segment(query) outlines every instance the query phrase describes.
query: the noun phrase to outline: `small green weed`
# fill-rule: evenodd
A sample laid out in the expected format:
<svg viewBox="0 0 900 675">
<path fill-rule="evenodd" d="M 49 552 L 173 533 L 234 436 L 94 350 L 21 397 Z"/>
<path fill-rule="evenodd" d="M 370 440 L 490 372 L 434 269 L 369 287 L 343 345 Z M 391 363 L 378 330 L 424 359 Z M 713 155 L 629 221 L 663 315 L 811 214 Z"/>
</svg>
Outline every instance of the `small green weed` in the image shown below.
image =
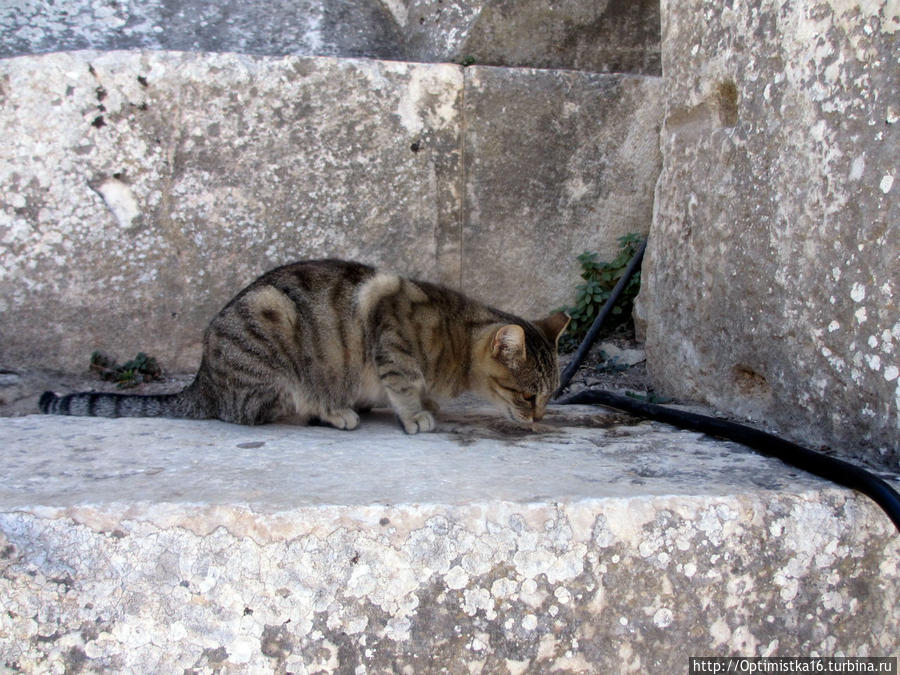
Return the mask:
<svg viewBox="0 0 900 675">
<path fill-rule="evenodd" d="M 103 380 L 116 382 L 119 388 L 130 388 L 142 383 L 162 379 L 162 371 L 155 358 L 148 356 L 142 352 L 138 353 L 135 358 L 121 365 L 117 364 L 114 359 L 100 351 L 94 351 L 90 360 L 90 370 L 97 373 Z"/>
<path fill-rule="evenodd" d="M 630 261 L 637 251 L 642 241 L 642 236 L 634 232 L 619 238 L 619 250 L 615 258 L 610 262 L 598 262 L 596 252 L 586 251 L 577 257 L 581 268 L 581 276 L 585 281 L 576 287 L 576 300 L 574 306 L 561 308 L 572 318 L 566 333 L 560 341 L 561 351 L 572 351 L 581 342 Z M 630 318 L 634 300 L 640 288 L 640 271 L 636 271 L 630 279 L 617 304 L 611 311 L 609 321 L 611 326 L 619 325 Z"/>
</svg>

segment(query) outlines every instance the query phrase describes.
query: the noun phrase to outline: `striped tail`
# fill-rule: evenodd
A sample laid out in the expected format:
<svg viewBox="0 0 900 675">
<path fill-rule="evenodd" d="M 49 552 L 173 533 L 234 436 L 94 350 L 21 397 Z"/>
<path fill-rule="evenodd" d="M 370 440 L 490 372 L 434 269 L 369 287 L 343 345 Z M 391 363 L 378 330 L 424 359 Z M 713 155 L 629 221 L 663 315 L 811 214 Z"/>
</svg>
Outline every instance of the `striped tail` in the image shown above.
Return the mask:
<svg viewBox="0 0 900 675">
<path fill-rule="evenodd" d="M 205 418 L 209 416 L 200 412 L 193 403 L 193 398 L 186 390 L 178 393 L 157 395 L 137 395 L 97 392 L 74 393 L 61 396 L 49 391 L 45 392 L 39 399 L 40 412 L 46 414 L 111 417 L 159 417 L 182 418 Z"/>
</svg>

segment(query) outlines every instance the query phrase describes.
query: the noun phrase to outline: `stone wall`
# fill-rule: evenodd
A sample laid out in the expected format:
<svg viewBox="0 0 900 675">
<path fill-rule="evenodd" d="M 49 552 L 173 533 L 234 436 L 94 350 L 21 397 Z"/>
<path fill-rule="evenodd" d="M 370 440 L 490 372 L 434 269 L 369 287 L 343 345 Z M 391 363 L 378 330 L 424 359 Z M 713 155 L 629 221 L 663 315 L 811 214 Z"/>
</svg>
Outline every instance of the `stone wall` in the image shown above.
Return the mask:
<svg viewBox="0 0 900 675">
<path fill-rule="evenodd" d="M 237 0 L 152 0 L 103 3 L 86 0 L 59 0 L 54 3 L 26 0 L 0 9 L 0 56 L 78 49 L 151 49 L 204 51 L 228 51 L 266 55 L 324 55 L 422 61 L 476 62 L 480 64 L 659 74 L 659 3 L 651 0 L 587 2 L 576 0 L 550 3 L 540 0 L 509 2 L 501 0 Z"/>
<path fill-rule="evenodd" d="M 735 414 L 768 421 L 805 442 L 897 467 L 900 459 L 900 313 L 897 306 L 900 289 L 900 209 L 895 182 L 899 152 L 900 80 L 896 75 L 900 18 L 896 2 L 800 2 L 788 4 L 766 0 L 716 5 L 696 0 L 670 0 L 662 2 L 666 116 L 661 145 L 664 157 L 639 309 L 646 326 L 648 362 L 652 374 L 667 393 L 706 400 Z"/>
<path fill-rule="evenodd" d="M 659 73 L 659 12 L 657 3 L 509 2 L 490 0 L 302 0 L 298 2 L 95 2 L 72 0 L 49 3 L 28 1 L 0 8 L 0 57 L 0 91 L 0 131 L 11 141 L 0 156 L 0 365 L 82 369 L 92 349 L 103 348 L 123 358 L 139 349 L 160 355 L 169 370 L 195 368 L 203 326 L 230 296 L 266 268 L 304 257 L 348 256 L 449 283 L 512 312 L 542 314 L 571 301 L 578 278 L 575 255 L 590 247 L 611 258 L 618 235 L 649 230 L 653 184 L 659 171 L 658 130 L 662 114 L 660 79 L 589 72 Z M 449 61 L 516 68 L 459 67 Z"/>
<path fill-rule="evenodd" d="M 661 117 L 661 80 L 651 77 L 315 57 L 258 57 L 232 54 L 134 51 L 126 52 L 69 52 L 0 60 L 0 133 L 9 140 L 0 156 L 0 364 L 81 370 L 94 349 L 104 349 L 124 360 L 141 349 L 159 357 L 168 369 L 195 369 L 203 327 L 232 295 L 267 268 L 302 258 L 330 256 L 359 259 L 457 286 L 510 311 L 539 316 L 569 301 L 578 278 L 575 255 L 588 248 L 611 253 L 619 234 L 649 229 L 653 183 L 659 171 L 658 128 Z"/>
<path fill-rule="evenodd" d="M 410 0 L 405 28 L 407 32 L 407 59 L 471 61 L 481 64 L 575 69 L 599 72 L 630 72 L 660 75 L 660 21 L 658 0 L 558 0 L 554 2 L 543 0 Z"/>
<path fill-rule="evenodd" d="M 466 74 L 464 113 L 466 129 L 464 140 L 466 187 L 461 244 L 461 286 L 465 291 L 501 306 L 539 310 L 571 303 L 578 277 L 576 256 L 586 250 L 600 250 L 603 259 L 613 259 L 618 248 L 617 238 L 632 232 L 647 232 L 652 217 L 653 187 L 658 176 L 658 130 L 661 116 L 662 84 L 658 78 L 622 77 L 566 71 L 490 68 L 468 68 Z"/>
</svg>

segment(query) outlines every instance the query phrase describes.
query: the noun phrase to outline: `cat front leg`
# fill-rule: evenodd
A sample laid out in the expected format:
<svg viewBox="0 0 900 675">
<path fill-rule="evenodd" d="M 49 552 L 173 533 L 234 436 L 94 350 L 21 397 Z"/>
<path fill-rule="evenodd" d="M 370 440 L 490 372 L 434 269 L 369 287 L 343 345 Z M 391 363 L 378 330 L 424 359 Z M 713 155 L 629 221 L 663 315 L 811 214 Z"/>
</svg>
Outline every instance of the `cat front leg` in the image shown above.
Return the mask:
<svg viewBox="0 0 900 675">
<path fill-rule="evenodd" d="M 356 429 L 359 425 L 360 419 L 358 414 L 350 408 L 342 409 L 323 412 L 318 415 L 318 419 L 338 429 L 347 430 L 351 430 Z"/>
<path fill-rule="evenodd" d="M 420 389 L 416 383 L 406 381 L 401 377 L 395 377 L 389 374 L 383 380 L 385 389 L 391 406 L 397 415 L 406 433 L 413 434 L 432 431 L 436 425 L 433 414 L 424 408 Z"/>
<path fill-rule="evenodd" d="M 425 410 L 406 416 L 398 416 L 407 434 L 415 434 L 419 432 L 429 432 L 434 430 L 436 423 L 433 414 Z"/>
<path fill-rule="evenodd" d="M 392 348 L 377 350 L 375 361 L 378 377 L 387 395 L 388 400 L 407 434 L 432 431 L 436 425 L 431 409 L 437 410 L 429 398 L 423 395 L 426 387 L 424 377 L 410 350 Z"/>
</svg>

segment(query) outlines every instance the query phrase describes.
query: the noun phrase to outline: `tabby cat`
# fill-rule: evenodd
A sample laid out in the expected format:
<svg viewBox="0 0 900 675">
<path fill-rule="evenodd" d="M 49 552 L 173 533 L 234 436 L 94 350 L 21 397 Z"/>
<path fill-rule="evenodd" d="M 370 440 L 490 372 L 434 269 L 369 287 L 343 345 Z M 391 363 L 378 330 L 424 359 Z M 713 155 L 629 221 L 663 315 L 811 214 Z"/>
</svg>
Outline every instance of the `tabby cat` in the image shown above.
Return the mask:
<svg viewBox="0 0 900 675">
<path fill-rule="evenodd" d="M 383 272 L 363 264 L 334 259 L 293 263 L 268 272 L 246 287 L 214 318 L 204 334 L 202 362 L 193 382 L 179 393 L 147 396 L 106 393 L 43 394 L 39 404 L 42 412 L 71 415 L 213 418 L 247 425 L 287 420 L 302 423 L 317 420 L 341 429 L 355 429 L 359 423 L 357 411 L 389 403 L 407 433 L 431 431 L 435 426 L 436 398 L 453 397 L 469 390 L 492 402 L 516 422 L 529 423 L 540 419 L 559 381 L 556 344 L 569 319 L 561 312 L 534 323 L 497 311 L 448 288 Z"/>
</svg>

